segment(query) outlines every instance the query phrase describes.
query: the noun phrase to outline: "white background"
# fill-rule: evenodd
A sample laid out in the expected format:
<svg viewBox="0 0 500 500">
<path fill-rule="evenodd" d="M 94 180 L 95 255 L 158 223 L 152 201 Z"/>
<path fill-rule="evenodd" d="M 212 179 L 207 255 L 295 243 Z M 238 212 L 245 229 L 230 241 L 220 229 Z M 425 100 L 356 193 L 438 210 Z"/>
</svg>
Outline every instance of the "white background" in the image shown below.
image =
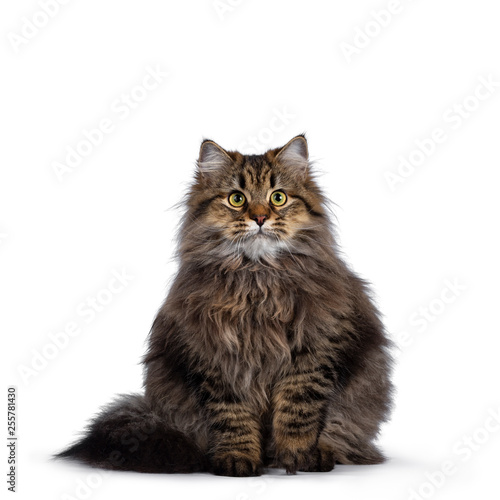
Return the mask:
<svg viewBox="0 0 500 500">
<path fill-rule="evenodd" d="M 324 495 L 332 498 L 402 500 L 412 498 L 457 499 L 498 495 L 499 425 L 489 415 L 500 413 L 498 353 L 498 216 L 500 86 L 473 98 L 481 79 L 500 82 L 499 4 L 493 0 L 402 0 L 392 17 L 373 15 L 396 4 L 383 1 L 222 0 L 218 11 L 212 0 L 184 1 L 69 0 L 42 27 L 25 27 L 32 21 L 45 22 L 37 1 L 2 2 L 1 42 L 0 317 L 5 373 L 2 391 L 10 384 L 18 386 L 18 499 L 116 498 L 301 499 Z M 329 474 L 270 475 L 257 479 L 220 478 L 204 474 L 186 476 L 103 473 L 80 466 L 49 461 L 49 456 L 73 440 L 90 416 L 117 393 L 140 391 L 145 337 L 174 272 L 175 229 L 181 212 L 170 207 L 183 200 L 202 138 L 210 137 L 226 148 L 252 152 L 248 138 L 257 137 L 259 151 L 279 146 L 305 130 L 323 189 L 334 202 L 342 248 L 352 266 L 372 283 L 390 334 L 399 346 L 394 380 L 398 391 L 392 421 L 384 427 L 379 442 L 391 459 L 382 466 L 340 466 Z M 77 166 L 57 178 L 53 163 L 64 163 L 68 148 L 76 148 L 104 118 L 114 126 Z M 105 290 L 114 270 L 134 277 L 91 321 L 86 302 L 89 297 L 111 298 Z M 386 175 L 412 154 L 420 164 L 392 189 Z M 415 141 L 427 141 L 438 127 L 446 137 L 422 162 Z M 51 338 L 73 321 L 81 330 L 56 352 Z M 139 89 L 148 68 L 168 73 L 154 90 Z M 120 99 L 131 93 L 141 100 L 124 109 Z M 456 116 L 464 102 L 468 110 L 461 119 Z M 357 51 L 346 57 L 347 43 Z M 34 369 L 28 378 L 19 370 Z"/>
</svg>

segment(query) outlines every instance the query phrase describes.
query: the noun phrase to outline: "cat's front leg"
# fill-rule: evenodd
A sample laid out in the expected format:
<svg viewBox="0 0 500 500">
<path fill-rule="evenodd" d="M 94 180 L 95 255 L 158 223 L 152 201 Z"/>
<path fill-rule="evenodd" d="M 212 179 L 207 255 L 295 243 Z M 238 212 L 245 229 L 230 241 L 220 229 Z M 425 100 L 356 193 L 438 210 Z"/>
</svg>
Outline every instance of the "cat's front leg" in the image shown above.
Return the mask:
<svg viewBox="0 0 500 500">
<path fill-rule="evenodd" d="M 298 470 L 315 471 L 328 471 L 333 469 L 335 461 L 332 449 L 323 443 L 318 443 L 320 434 L 325 424 L 325 417 L 328 403 L 333 391 L 333 385 L 331 373 L 324 369 L 324 365 L 318 364 L 318 359 L 311 354 L 301 354 L 295 356 L 293 365 L 290 371 L 276 386 L 273 395 L 273 438 L 277 465 L 286 469 L 286 473 L 295 474 Z"/>
<path fill-rule="evenodd" d="M 210 449 L 210 459 L 212 471 L 215 475 L 234 476 L 238 477 L 260 475 L 262 464 L 262 439 L 260 419 L 250 404 L 221 383 L 220 379 L 205 375 L 205 380 L 203 384 L 203 389 L 205 396 L 205 414 L 208 421 Z"/>
</svg>

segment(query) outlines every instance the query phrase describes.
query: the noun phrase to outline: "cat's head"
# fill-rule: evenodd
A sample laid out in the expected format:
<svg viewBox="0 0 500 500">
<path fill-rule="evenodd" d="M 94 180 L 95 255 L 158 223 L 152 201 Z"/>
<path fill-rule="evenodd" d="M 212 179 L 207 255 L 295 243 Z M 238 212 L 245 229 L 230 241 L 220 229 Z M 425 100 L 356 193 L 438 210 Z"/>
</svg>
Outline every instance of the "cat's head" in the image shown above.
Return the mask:
<svg viewBox="0 0 500 500">
<path fill-rule="evenodd" d="M 325 214 L 324 199 L 311 174 L 307 141 L 303 135 L 299 135 L 280 148 L 270 150 L 261 155 L 243 155 L 235 151 L 227 151 L 211 140 L 205 140 L 201 145 L 195 181 L 189 194 L 188 207 L 181 235 L 181 250 L 203 255 L 207 258 L 247 257 L 253 260 L 271 260 L 284 253 L 308 253 L 315 243 L 320 232 L 330 233 L 328 219 Z"/>
</svg>

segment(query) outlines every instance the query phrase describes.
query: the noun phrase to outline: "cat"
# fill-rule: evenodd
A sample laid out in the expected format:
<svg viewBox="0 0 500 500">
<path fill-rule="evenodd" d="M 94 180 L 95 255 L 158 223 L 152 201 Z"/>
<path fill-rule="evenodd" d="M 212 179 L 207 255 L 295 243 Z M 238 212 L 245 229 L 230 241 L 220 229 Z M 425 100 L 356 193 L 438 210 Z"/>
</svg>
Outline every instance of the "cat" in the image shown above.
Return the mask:
<svg viewBox="0 0 500 500">
<path fill-rule="evenodd" d="M 169 293 L 153 324 L 145 357 L 145 394 L 122 395 L 93 419 L 83 438 L 57 456 L 108 469 L 164 473 L 208 472 L 226 476 L 249 476 L 262 474 L 265 468 L 281 468 L 291 475 L 299 471 L 331 471 L 336 464 L 377 464 L 385 459 L 374 443 L 381 423 L 387 420 L 392 402 L 390 343 L 364 281 L 355 275 L 340 258 L 325 198 L 313 177 L 305 135 L 296 136 L 284 146 L 259 155 L 244 155 L 235 151 L 227 151 L 209 139 L 202 142 L 194 181 L 187 196 L 185 214 L 179 232 L 178 258 L 179 268 Z"/>
</svg>

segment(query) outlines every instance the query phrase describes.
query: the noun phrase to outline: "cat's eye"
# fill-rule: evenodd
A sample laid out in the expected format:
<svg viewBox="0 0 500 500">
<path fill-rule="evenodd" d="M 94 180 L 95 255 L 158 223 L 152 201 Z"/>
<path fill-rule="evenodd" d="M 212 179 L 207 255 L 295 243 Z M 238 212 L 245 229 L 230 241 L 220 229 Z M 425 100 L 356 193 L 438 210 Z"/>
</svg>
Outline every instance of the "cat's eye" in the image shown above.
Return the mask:
<svg viewBox="0 0 500 500">
<path fill-rule="evenodd" d="M 239 192 L 235 192 L 231 194 L 230 193 L 228 200 L 230 204 L 231 205 L 235 207 L 239 207 L 243 206 L 246 200 L 246 199 L 243 193 Z"/>
<path fill-rule="evenodd" d="M 276 206 L 281 206 L 285 204 L 287 200 L 287 198 L 286 194 L 282 191 L 276 191 L 271 194 L 271 203 Z"/>
</svg>

